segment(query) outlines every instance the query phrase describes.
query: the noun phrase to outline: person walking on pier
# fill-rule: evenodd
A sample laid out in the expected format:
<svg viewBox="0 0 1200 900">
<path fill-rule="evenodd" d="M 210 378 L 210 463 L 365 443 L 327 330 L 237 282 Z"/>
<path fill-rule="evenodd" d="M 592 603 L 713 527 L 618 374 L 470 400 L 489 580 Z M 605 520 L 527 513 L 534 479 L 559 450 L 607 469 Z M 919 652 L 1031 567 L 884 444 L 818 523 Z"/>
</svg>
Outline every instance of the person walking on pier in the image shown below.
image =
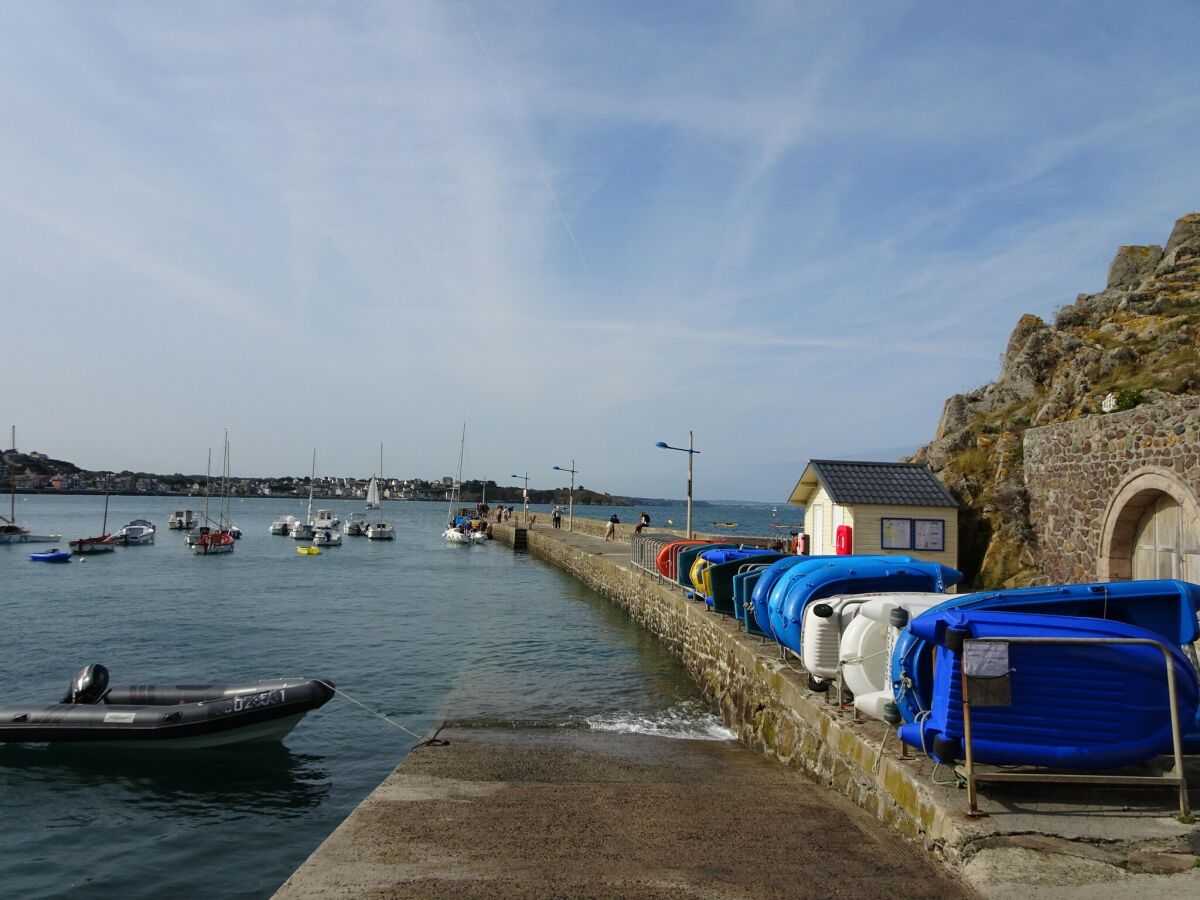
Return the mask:
<svg viewBox="0 0 1200 900">
<path fill-rule="evenodd" d="M 561 522 L 562 512 L 560 506 L 555 506 L 552 513 L 552 525 L 554 529 L 561 529 Z"/>
<path fill-rule="evenodd" d="M 605 537 L 605 541 L 611 540 L 615 541 L 616 537 L 616 526 L 621 523 L 618 517 L 614 512 L 608 521 Z"/>
</svg>

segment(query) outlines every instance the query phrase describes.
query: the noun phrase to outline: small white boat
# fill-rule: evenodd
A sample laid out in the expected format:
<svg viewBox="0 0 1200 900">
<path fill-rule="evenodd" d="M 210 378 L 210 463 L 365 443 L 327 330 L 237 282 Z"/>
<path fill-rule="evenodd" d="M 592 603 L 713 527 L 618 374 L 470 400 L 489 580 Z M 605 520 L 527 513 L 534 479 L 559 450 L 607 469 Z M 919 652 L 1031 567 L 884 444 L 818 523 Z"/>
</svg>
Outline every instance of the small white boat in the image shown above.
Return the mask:
<svg viewBox="0 0 1200 900">
<path fill-rule="evenodd" d="M 466 531 L 457 527 L 446 528 L 443 534 L 443 538 L 449 543 L 458 544 L 468 544 L 472 543 L 471 539 Z"/>
<path fill-rule="evenodd" d="M 295 516 L 288 515 L 277 518 L 269 527 L 269 531 L 270 535 L 285 536 L 290 535 L 292 527 L 299 521 Z"/>
<path fill-rule="evenodd" d="M 816 683 L 832 682 L 836 678 L 839 666 L 843 661 L 842 642 L 852 629 L 863 608 L 869 603 L 885 603 L 893 606 L 910 603 L 915 605 L 934 597 L 933 604 L 948 599 L 946 594 L 913 592 L 875 592 L 832 596 L 808 605 L 805 610 L 802 634 L 801 661 Z M 883 650 L 881 632 L 876 647 L 866 651 L 865 645 L 858 647 L 865 653 L 878 653 Z"/>
<path fill-rule="evenodd" d="M 43 535 L 33 534 L 27 529 L 12 522 L 4 522 L 0 527 L 0 544 L 33 543 L 57 543 L 61 541 L 62 535 Z"/>
<path fill-rule="evenodd" d="M 366 505 L 367 509 L 376 509 L 380 508 L 380 491 L 376 477 L 372 476 L 367 489 L 366 500 Z M 382 463 L 382 446 L 381 448 L 381 465 Z"/>
<path fill-rule="evenodd" d="M 315 526 L 310 522 L 297 521 L 292 527 L 290 535 L 294 540 L 301 541 L 312 541 L 315 533 Z"/>
<path fill-rule="evenodd" d="M 389 523 L 379 522 L 368 525 L 366 537 L 371 540 L 392 540 L 396 537 L 394 529 Z"/>
<path fill-rule="evenodd" d="M 318 546 L 337 547 L 342 545 L 342 534 L 337 530 L 333 528 L 317 528 L 314 534 L 313 543 Z"/>
<path fill-rule="evenodd" d="M 119 544 L 126 546 L 154 544 L 156 527 L 147 519 L 134 519 L 127 525 L 117 531 L 114 536 Z"/>
<path fill-rule="evenodd" d="M 368 524 L 365 513 L 351 513 L 348 519 L 343 526 L 344 534 L 348 536 L 366 536 Z"/>
<path fill-rule="evenodd" d="M 319 530 L 326 529 L 336 530 L 341 525 L 340 520 L 335 513 L 329 510 L 318 509 L 314 522 L 314 527 Z"/>
<path fill-rule="evenodd" d="M 847 628 L 841 640 L 840 652 L 843 676 L 847 687 L 853 694 L 856 709 L 866 715 L 894 724 L 899 721 L 891 675 L 893 653 L 896 641 L 910 619 L 950 599 L 946 594 L 897 594 L 872 595 L 860 608 L 859 614 Z"/>
<path fill-rule="evenodd" d="M 180 530 L 189 531 L 196 527 L 198 523 L 198 516 L 195 511 L 188 509 L 181 509 L 173 512 L 169 518 L 167 527 L 171 530 Z"/>
</svg>

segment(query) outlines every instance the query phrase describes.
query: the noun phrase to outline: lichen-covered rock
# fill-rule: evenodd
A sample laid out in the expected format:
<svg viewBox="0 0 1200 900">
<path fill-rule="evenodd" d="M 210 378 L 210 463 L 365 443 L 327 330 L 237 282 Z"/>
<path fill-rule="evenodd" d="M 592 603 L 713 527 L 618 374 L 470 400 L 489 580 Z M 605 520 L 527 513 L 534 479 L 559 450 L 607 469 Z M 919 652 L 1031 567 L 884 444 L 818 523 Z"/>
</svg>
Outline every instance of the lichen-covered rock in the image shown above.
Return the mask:
<svg viewBox="0 0 1200 900">
<path fill-rule="evenodd" d="M 1022 505 L 1000 502 L 997 498 L 1023 488 L 1023 444 L 994 436 L 1012 434 L 1017 442 L 1028 427 L 1063 422 L 1099 413 L 1106 395 L 1125 392 L 1144 401 L 1200 391 L 1200 213 L 1191 213 L 1178 219 L 1166 244 L 1121 246 L 1110 265 L 1105 289 L 1095 294 L 1079 294 L 1074 303 L 1059 308 L 1051 326 L 1034 315 L 1022 316 L 1008 341 L 997 381 L 947 399 L 934 440 L 912 458 L 927 462 L 965 506 L 960 523 L 960 566 L 971 584 L 988 587 L 1034 581 L 1042 564 L 1036 547 L 1025 537 L 1032 533 Z"/>
<path fill-rule="evenodd" d="M 1120 247 L 1109 268 L 1106 289 L 1136 287 L 1154 274 L 1156 267 L 1163 257 L 1164 251 L 1162 247 L 1157 245 L 1132 245 Z"/>
</svg>

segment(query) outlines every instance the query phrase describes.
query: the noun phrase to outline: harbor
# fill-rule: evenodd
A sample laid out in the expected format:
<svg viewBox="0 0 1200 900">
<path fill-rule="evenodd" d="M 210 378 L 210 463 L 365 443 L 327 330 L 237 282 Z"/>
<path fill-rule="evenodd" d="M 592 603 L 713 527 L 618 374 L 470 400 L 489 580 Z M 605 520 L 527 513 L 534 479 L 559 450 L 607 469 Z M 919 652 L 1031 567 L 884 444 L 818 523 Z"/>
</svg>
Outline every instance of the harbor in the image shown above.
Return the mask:
<svg viewBox="0 0 1200 900">
<path fill-rule="evenodd" d="M 1087 785 L 989 786 L 979 798 L 980 817 L 968 817 L 965 793 L 950 767 L 939 766 L 916 748 L 902 748 L 892 727 L 859 716 L 808 687 L 808 674 L 774 644 L 748 635 L 732 618 L 716 615 L 675 587 L 632 566 L 628 540 L 604 541 L 601 521 L 580 517 L 573 532 L 548 526 L 496 525 L 497 538 L 509 547 L 523 545 L 530 556 L 572 575 L 619 607 L 683 663 L 743 746 L 803 778 L 787 790 L 816 793 L 831 810 L 850 803 L 963 885 L 985 897 L 1061 897 L 1083 889 L 1102 897 L 1111 888 L 1170 898 L 1200 883 L 1195 865 L 1200 837 L 1188 817 L 1180 818 L 1170 790 Z M 443 765 L 438 758 L 448 747 L 421 747 L 399 767 L 283 886 L 281 897 L 328 896 L 378 889 L 416 896 L 419 886 L 449 890 L 461 878 L 490 896 L 543 895 L 564 889 L 553 853 L 537 864 L 518 853 L 520 877 L 473 847 L 494 847 L 495 805 L 513 802 L 491 767 L 513 766 L 532 782 L 554 777 L 525 772 L 526 758 L 557 739 L 456 731 L 453 739 L 470 743 L 462 758 L 476 758 L 479 768 L 463 770 L 458 757 Z M 722 814 L 719 824 L 688 819 L 696 828 L 679 837 L 677 818 L 671 828 L 627 834 L 630 855 L 663 853 L 667 859 L 685 858 L 690 844 L 713 828 L 740 828 L 747 815 L 757 822 L 754 846 L 805 846 L 790 818 L 755 819 L 757 807 L 778 801 L 756 795 L 752 779 Z M 454 801 L 454 850 L 404 823 L 436 798 Z M 566 884 L 583 895 L 629 891 L 629 885 L 597 874 Z M 710 785 L 708 772 L 687 789 L 697 805 L 715 801 L 724 788 Z M 1200 760 L 1190 757 L 1185 768 L 1194 801 L 1199 798 Z M 553 827 L 538 815 L 531 815 L 517 831 Z M 641 821 L 635 796 L 622 808 L 631 823 Z M 597 863 L 575 843 L 582 870 Z M 685 752 L 658 744 L 663 760 Z M 740 877 L 752 878 L 763 870 L 756 860 Z M 1155 774 L 1161 764 L 1155 761 L 1142 774 Z M 419 788 L 429 774 L 432 794 Z M 824 864 L 844 867 L 834 854 Z M 602 756 L 627 750 L 603 748 Z M 767 896 L 775 889 L 758 884 Z"/>
</svg>

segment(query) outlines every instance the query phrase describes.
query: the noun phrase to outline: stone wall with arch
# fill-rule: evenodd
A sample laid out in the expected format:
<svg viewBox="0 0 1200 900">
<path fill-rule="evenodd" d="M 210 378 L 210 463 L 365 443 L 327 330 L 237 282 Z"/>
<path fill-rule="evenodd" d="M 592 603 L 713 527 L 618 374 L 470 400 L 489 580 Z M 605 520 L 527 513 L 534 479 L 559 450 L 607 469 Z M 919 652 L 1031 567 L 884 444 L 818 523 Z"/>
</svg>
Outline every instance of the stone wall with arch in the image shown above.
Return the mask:
<svg viewBox="0 0 1200 900">
<path fill-rule="evenodd" d="M 1147 514 L 1164 496 L 1177 504 L 1181 528 L 1189 541 L 1200 542 L 1200 397 L 1182 397 L 1108 415 L 1097 415 L 1069 422 L 1029 429 L 1024 436 L 1024 478 L 1029 497 L 1031 523 L 1037 536 L 1039 561 L 1049 582 L 1060 583 L 1132 578 L 1136 530 Z M 1185 570 L 1189 580 L 1200 581 L 1200 556 Z"/>
</svg>

